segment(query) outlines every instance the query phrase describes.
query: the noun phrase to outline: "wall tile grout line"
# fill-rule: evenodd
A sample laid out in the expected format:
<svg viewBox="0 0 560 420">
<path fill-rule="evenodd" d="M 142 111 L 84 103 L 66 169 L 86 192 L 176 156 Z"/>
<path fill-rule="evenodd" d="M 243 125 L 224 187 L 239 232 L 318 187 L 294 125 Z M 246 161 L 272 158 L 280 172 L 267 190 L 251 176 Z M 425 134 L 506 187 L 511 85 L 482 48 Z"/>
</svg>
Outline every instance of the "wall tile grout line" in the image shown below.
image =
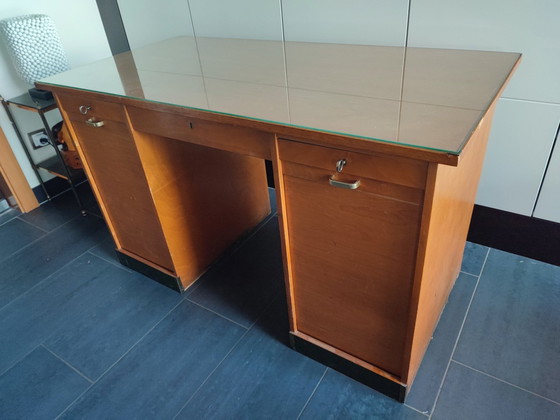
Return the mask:
<svg viewBox="0 0 560 420">
<path fill-rule="evenodd" d="M 71 369 L 76 373 L 86 380 L 91 384 L 95 383 L 94 382 L 93 380 L 88 377 L 87 376 L 61 357 L 50 349 L 49 349 L 44 343 L 39 346 L 42 347 L 51 354 Z"/>
<path fill-rule="evenodd" d="M 150 333 L 168 316 L 179 306 L 184 302 L 181 298 L 167 313 L 163 315 L 161 319 L 157 322 L 144 334 L 124 353 L 99 376 L 94 382 L 71 402 L 54 420 L 58 419 L 66 412 L 84 395 L 98 382 L 108 374 L 115 365 L 116 365 L 124 358 Z"/>
<path fill-rule="evenodd" d="M 456 360 L 455 361 L 452 357 L 451 361 L 456 364 L 464 367 L 498 381 L 530 394 L 545 400 L 554 404 L 560 406 L 560 401 L 556 401 L 544 396 L 524 388 L 500 378 L 492 375 L 485 372 L 472 367 Z"/>
<path fill-rule="evenodd" d="M 241 342 L 249 333 L 266 311 L 273 305 L 274 301 L 277 297 L 273 297 L 270 302 L 261 312 L 256 318 L 251 325 L 242 335 L 222 359 L 216 366 L 208 375 L 205 379 L 200 385 L 191 395 L 183 405 L 171 420 L 175 420 L 181 412 L 190 402 L 203 387 L 217 370 L 229 356 L 238 346 Z M 204 309 L 208 309 L 200 305 L 197 305 Z M 191 301 L 189 301 L 189 302 L 196 303 Z M 213 313 L 215 312 L 208 310 Z M 185 298 L 184 300 L 189 300 Z"/>
<path fill-rule="evenodd" d="M 321 377 L 314 388 L 306 401 L 297 417 L 297 420 L 299 420 L 303 414 L 303 413 L 307 407 L 313 396 L 315 395 L 316 391 L 322 382 L 325 376 L 329 369 L 330 368 L 326 367 Z"/>
<path fill-rule="evenodd" d="M 486 255 L 480 271 L 480 275 L 478 277 L 470 299 L 458 333 L 456 338 L 450 358 L 447 365 L 437 393 L 433 404 L 430 412 L 429 419 L 431 420 L 434 413 L 436 409 L 447 374 L 457 347 L 459 341 L 461 337 L 462 331 L 466 321 L 473 301 L 483 272 L 490 252 L 490 248 L 486 251 Z"/>
</svg>

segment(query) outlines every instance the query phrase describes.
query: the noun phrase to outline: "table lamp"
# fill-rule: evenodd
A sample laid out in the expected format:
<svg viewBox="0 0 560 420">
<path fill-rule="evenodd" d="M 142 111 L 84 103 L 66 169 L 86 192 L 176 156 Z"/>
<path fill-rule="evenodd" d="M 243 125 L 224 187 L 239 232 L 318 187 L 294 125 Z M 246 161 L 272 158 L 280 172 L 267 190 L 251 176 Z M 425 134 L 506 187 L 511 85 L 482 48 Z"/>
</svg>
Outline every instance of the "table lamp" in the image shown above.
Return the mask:
<svg viewBox="0 0 560 420">
<path fill-rule="evenodd" d="M 49 15 L 33 14 L 9 18 L 0 21 L 0 33 L 4 41 L 17 74 L 25 81 L 32 85 L 38 80 L 69 69 L 68 62 L 53 21 Z M 52 95 L 49 91 L 33 88 L 29 89 L 30 96 L 42 99 L 51 99 Z"/>
</svg>

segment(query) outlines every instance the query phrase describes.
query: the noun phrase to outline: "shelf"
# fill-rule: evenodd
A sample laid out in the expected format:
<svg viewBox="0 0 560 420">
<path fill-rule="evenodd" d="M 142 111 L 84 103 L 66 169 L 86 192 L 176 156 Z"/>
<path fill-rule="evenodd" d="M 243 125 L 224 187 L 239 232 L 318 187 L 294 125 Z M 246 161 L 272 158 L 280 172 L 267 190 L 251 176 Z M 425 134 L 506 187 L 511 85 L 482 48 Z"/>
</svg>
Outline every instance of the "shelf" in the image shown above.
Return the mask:
<svg viewBox="0 0 560 420">
<path fill-rule="evenodd" d="M 31 97 L 28 92 L 17 97 L 7 100 L 7 103 L 12 104 L 20 108 L 31 111 L 36 112 L 47 112 L 58 107 L 54 99 L 46 100 Z"/>
<path fill-rule="evenodd" d="M 68 180 L 68 176 L 67 176 L 62 163 L 57 156 L 53 156 L 45 160 L 36 164 L 38 168 L 46 171 L 58 177 Z M 68 166 L 68 170 L 72 179 L 82 175 L 83 177 L 83 170 L 80 169 L 76 170 L 69 167 Z"/>
</svg>

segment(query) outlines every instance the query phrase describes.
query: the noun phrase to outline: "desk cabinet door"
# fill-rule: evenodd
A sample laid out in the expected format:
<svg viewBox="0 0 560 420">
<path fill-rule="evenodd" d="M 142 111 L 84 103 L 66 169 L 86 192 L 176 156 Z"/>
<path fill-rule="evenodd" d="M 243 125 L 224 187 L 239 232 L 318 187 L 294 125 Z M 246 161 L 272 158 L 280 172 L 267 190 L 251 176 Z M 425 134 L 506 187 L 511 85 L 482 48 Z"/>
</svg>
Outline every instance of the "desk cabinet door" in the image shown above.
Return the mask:
<svg viewBox="0 0 560 420">
<path fill-rule="evenodd" d="M 104 126 L 94 127 L 85 124 L 86 117 L 69 113 L 71 121 L 91 174 L 92 181 L 98 189 L 108 217 L 122 249 L 144 258 L 164 268 L 172 270 L 172 263 L 156 212 L 141 163 L 133 140 L 125 124 L 119 121 L 103 118 Z"/>
<path fill-rule="evenodd" d="M 420 204 L 366 191 L 366 180 L 371 185 L 377 181 L 362 179 L 363 190 L 359 187 L 353 191 L 329 185 L 330 172 L 312 167 L 283 163 L 284 168 L 290 166 L 283 175 L 287 219 L 296 329 L 319 340 L 400 377 L 409 313 L 409 305 L 417 248 L 421 211 Z M 390 192 L 386 185 L 383 192 Z"/>
</svg>

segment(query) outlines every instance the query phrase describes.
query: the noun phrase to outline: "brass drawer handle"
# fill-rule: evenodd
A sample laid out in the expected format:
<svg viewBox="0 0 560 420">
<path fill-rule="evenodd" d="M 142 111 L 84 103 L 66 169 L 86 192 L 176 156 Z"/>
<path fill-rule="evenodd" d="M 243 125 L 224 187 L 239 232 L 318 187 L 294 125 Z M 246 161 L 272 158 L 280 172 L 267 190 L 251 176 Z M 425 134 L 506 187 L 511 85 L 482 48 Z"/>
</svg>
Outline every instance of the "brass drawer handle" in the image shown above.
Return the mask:
<svg viewBox="0 0 560 420">
<path fill-rule="evenodd" d="M 360 180 L 357 180 L 351 183 L 336 180 L 331 177 L 329 180 L 329 185 L 340 188 L 354 190 L 358 188 L 360 184 Z"/>
<path fill-rule="evenodd" d="M 88 126 L 96 128 L 102 127 L 104 124 L 104 122 L 102 121 L 95 121 L 93 120 L 95 119 L 91 118 L 85 121 Z"/>
</svg>

